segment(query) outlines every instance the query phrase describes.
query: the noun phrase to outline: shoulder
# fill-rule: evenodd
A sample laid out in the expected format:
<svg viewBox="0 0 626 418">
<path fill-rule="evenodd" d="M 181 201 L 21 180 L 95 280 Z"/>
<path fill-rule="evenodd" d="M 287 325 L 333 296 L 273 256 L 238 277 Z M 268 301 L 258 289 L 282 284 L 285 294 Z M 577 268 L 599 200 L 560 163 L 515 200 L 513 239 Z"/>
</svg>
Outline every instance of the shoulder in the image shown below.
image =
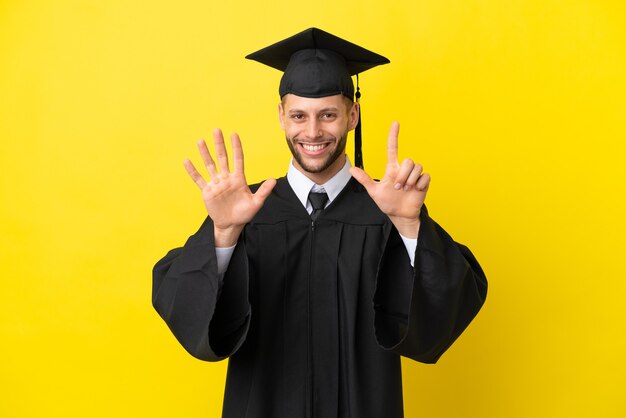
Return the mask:
<svg viewBox="0 0 626 418">
<path fill-rule="evenodd" d="M 272 224 L 296 218 L 308 218 L 308 214 L 298 199 L 285 177 L 281 177 L 276 180 L 276 184 L 271 193 L 264 202 L 263 206 L 259 211 L 251 223 L 254 224 Z M 255 193 L 263 182 L 249 185 L 252 192 Z"/>
<path fill-rule="evenodd" d="M 281 189 L 285 187 L 286 185 L 288 188 L 288 183 L 287 178 L 283 176 L 276 179 L 277 183 L 273 191 L 277 191 L 277 189 Z M 248 185 L 252 193 L 256 193 L 256 192 L 259 188 L 267 179 L 264 180 L 257 183 L 251 184 Z"/>
<path fill-rule="evenodd" d="M 328 208 L 325 217 L 328 219 L 333 219 L 343 223 L 357 225 L 383 225 L 388 223 L 389 219 L 379 208 L 369 195 L 362 185 L 353 178 L 351 178 L 342 191 Z"/>
</svg>

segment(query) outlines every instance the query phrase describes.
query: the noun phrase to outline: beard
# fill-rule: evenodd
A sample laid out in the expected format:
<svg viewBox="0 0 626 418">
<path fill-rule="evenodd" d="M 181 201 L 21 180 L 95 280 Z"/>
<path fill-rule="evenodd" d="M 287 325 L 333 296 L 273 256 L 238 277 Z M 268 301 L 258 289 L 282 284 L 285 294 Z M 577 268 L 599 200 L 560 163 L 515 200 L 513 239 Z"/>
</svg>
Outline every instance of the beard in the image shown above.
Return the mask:
<svg viewBox="0 0 626 418">
<path fill-rule="evenodd" d="M 348 132 L 346 131 L 339 139 L 335 138 L 325 138 L 317 142 L 330 142 L 335 144 L 335 148 L 318 166 L 314 166 L 306 162 L 297 146 L 297 140 L 286 137 L 286 141 L 293 157 L 302 169 L 310 173 L 321 173 L 331 167 L 335 161 L 345 153 Z"/>
</svg>

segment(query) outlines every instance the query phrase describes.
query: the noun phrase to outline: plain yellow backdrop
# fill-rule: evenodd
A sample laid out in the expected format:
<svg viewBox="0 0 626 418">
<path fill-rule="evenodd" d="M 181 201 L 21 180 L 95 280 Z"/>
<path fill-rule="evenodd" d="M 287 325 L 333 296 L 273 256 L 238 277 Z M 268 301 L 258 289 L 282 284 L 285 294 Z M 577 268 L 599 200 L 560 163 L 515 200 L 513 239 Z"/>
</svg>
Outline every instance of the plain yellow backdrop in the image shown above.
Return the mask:
<svg viewBox="0 0 626 418">
<path fill-rule="evenodd" d="M 242 135 L 249 182 L 285 174 L 289 156 L 277 118 L 279 72 L 242 58 L 253 51 L 313 25 L 388 56 L 392 63 L 362 75 L 365 167 L 374 177 L 383 174 L 387 130 L 393 119 L 401 121 L 400 154 L 420 161 L 433 178 L 427 201 L 431 215 L 458 240 L 470 246 L 488 274 L 491 292 L 482 312 L 436 366 L 404 361 L 405 416 L 411 417 L 626 417 L 626 316 L 625 161 L 626 119 L 626 9 L 623 0 L 432 0 L 315 2 L 61 0 L 57 1 L 3 0 L 0 4 L 0 258 L 0 417 L 219 417 L 226 363 L 203 363 L 186 354 L 151 307 L 151 265 L 195 231 L 205 214 L 197 189 L 187 177 L 181 162 L 189 157 L 198 162 L 194 143 L 217 127 Z"/>
</svg>

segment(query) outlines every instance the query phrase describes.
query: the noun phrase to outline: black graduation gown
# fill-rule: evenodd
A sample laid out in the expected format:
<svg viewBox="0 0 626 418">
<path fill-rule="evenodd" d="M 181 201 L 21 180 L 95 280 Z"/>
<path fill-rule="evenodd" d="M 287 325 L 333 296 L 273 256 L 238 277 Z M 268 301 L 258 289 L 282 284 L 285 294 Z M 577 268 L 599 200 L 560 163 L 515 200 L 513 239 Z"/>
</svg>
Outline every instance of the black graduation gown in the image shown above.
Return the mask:
<svg viewBox="0 0 626 418">
<path fill-rule="evenodd" d="M 245 228 L 238 242 L 221 286 L 218 277 L 211 219 L 207 219 L 196 234 L 190 237 L 184 247 L 172 250 L 154 266 L 153 305 L 188 353 L 203 360 L 216 361 L 230 357 L 222 417 L 231 418 L 251 417 L 394 418 L 403 416 L 400 355 L 433 364 L 459 335 L 477 313 L 486 298 L 487 283 L 480 266 L 467 248 L 457 243 L 423 211 L 414 269 L 397 231 L 354 178 L 313 223 L 285 178 L 281 178 L 257 215 Z"/>
</svg>

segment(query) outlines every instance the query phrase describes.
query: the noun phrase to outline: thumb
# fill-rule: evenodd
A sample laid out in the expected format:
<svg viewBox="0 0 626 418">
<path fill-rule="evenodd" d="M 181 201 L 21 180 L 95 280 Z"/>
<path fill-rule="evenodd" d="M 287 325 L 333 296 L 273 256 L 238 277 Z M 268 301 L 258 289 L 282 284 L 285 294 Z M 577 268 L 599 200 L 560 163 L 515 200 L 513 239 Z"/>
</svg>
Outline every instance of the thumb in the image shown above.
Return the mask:
<svg viewBox="0 0 626 418">
<path fill-rule="evenodd" d="M 362 185 L 363 185 L 368 192 L 369 193 L 372 187 L 374 187 L 376 183 L 372 179 L 363 169 L 356 167 L 351 167 L 349 170 L 350 174 Z"/>
<path fill-rule="evenodd" d="M 270 194 L 276 184 L 276 180 L 272 178 L 268 179 L 259 187 L 254 195 L 254 199 L 260 203 L 263 203 Z"/>
</svg>

